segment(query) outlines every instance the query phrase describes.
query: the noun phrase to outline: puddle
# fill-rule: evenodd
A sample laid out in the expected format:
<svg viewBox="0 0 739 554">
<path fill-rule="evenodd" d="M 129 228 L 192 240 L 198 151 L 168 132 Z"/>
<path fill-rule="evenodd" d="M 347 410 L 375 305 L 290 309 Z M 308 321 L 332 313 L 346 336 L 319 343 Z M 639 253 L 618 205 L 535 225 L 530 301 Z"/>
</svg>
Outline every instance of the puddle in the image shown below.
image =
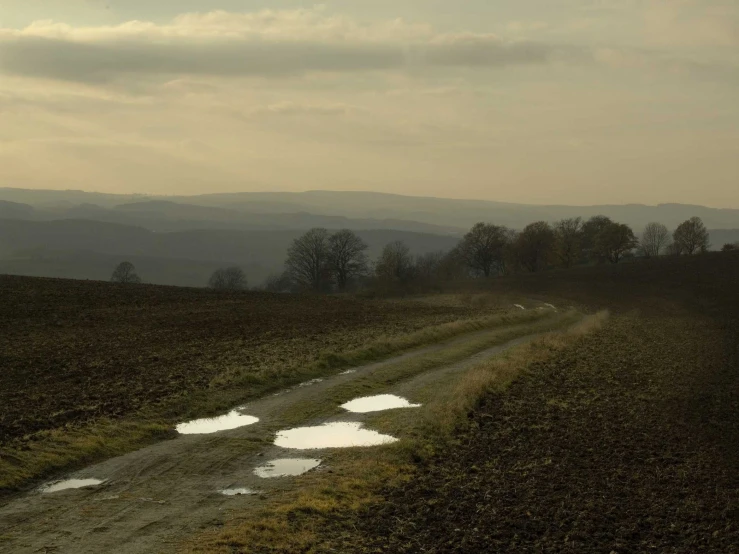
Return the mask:
<svg viewBox="0 0 739 554">
<path fill-rule="evenodd" d="M 355 447 L 381 445 L 396 442 L 396 438 L 388 435 L 384 435 L 372 430 L 363 429 L 361 423 L 351 422 L 335 422 L 325 424 L 320 426 L 296 428 L 279 432 L 275 440 L 275 445 L 286 448 L 303 450 L 329 448 Z"/>
<path fill-rule="evenodd" d="M 555 306 L 549 303 L 547 303 L 544 305 L 556 311 L 558 309 Z"/>
<path fill-rule="evenodd" d="M 221 495 L 229 496 L 254 495 L 259 494 L 258 492 L 250 489 L 244 488 L 234 488 L 230 489 L 224 489 L 219 491 Z"/>
<path fill-rule="evenodd" d="M 357 372 L 357 370 L 355 369 L 350 369 L 345 371 L 341 373 L 339 374 L 341 375 L 347 375 L 352 374 Z"/>
<path fill-rule="evenodd" d="M 309 381 L 304 382 L 298 385 L 300 387 L 304 387 L 313 385 L 324 381 L 325 380 L 321 378 L 317 378 Z"/>
<path fill-rule="evenodd" d="M 368 397 L 358 398 L 344 404 L 341 407 L 350 412 L 357 413 L 365 413 L 395 409 L 400 408 L 412 408 L 421 407 L 421 404 L 412 404 L 404 398 L 393 395 L 378 395 Z"/>
<path fill-rule="evenodd" d="M 518 308 L 522 310 L 523 310 L 527 309 L 523 306 L 519 304 L 514 304 L 514 307 Z"/>
<path fill-rule="evenodd" d="M 71 479 L 49 483 L 41 488 L 41 493 L 51 493 L 73 489 L 78 489 L 86 487 L 97 486 L 104 483 L 106 481 L 92 478 L 87 479 Z"/>
<path fill-rule="evenodd" d="M 317 459 L 278 459 L 269 462 L 265 465 L 255 469 L 253 473 L 262 478 L 273 478 L 291 476 L 297 476 L 305 473 L 317 467 L 321 464 L 321 460 Z"/>
<path fill-rule="evenodd" d="M 199 419 L 177 425 L 176 430 L 181 434 L 208 434 L 237 428 L 250 425 L 256 423 L 260 420 L 255 417 L 241 414 L 239 411 L 235 410 L 225 415 L 214 418 Z"/>
</svg>

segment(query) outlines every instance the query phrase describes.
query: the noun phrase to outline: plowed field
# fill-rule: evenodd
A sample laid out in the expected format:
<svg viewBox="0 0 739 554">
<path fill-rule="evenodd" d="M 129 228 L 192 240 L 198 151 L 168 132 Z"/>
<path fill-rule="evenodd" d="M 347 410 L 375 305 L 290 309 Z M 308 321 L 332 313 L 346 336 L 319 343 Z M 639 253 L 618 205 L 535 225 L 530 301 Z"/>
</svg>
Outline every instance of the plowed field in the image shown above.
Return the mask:
<svg viewBox="0 0 739 554">
<path fill-rule="evenodd" d="M 356 520 L 325 535 L 335 537 L 331 547 L 348 552 L 505 553 L 705 553 L 728 554 L 739 552 L 739 300 L 739 257 L 715 256 L 574 272 L 570 281 L 565 272 L 495 285 L 510 290 L 552 295 L 617 311 L 610 324 L 544 363 L 535 364 L 507 390 L 486 396 L 455 443 L 418 467 L 413 480 L 382 492 L 384 499 Z"/>
<path fill-rule="evenodd" d="M 105 283 L 0 276 L 0 445 L 26 440 L 35 432 L 79 425 L 103 418 L 119 418 L 197 390 L 227 386 L 232 375 L 252 380 L 255 388 L 268 386 L 268 371 L 285 372 L 316 360 L 322 353 L 357 348 L 381 336 L 395 336 L 469 315 L 472 310 L 450 307 L 437 307 L 409 302 L 387 302 L 314 296 L 302 297 L 261 293 L 220 294 L 204 290 L 148 286 L 118 286 Z"/>
</svg>

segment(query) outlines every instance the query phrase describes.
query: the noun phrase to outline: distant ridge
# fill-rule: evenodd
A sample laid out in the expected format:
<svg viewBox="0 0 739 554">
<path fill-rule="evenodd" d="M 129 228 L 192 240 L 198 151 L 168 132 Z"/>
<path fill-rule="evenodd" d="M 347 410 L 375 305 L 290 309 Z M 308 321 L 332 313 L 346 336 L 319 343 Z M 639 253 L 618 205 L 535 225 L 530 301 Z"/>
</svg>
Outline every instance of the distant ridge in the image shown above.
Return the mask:
<svg viewBox="0 0 739 554">
<path fill-rule="evenodd" d="M 356 191 L 336 192 L 332 191 L 219 193 L 191 196 L 120 195 L 79 191 L 50 191 L 0 188 L 0 200 L 30 205 L 36 209 L 49 211 L 69 209 L 85 204 L 100 208 L 131 212 L 137 209 L 123 206 L 132 204 L 140 206 L 152 201 L 161 208 L 163 203 L 224 209 L 234 214 L 250 214 L 255 218 L 260 214 L 328 216 L 364 220 L 359 226 L 377 226 L 368 228 L 395 228 L 398 224 L 408 231 L 414 224 L 433 225 L 441 229 L 418 228 L 412 229 L 423 232 L 450 232 L 466 229 L 478 221 L 489 221 L 519 229 L 531 222 L 539 220 L 552 221 L 568 217 L 581 216 L 585 218 L 602 214 L 630 225 L 638 231 L 651 221 L 660 221 L 672 229 L 689 217 L 699 216 L 710 229 L 739 229 L 739 209 L 724 209 L 672 203 L 664 203 L 654 206 L 639 204 L 575 206 L 518 204 L 481 200 L 472 200 L 406 196 L 393 194 Z"/>
</svg>

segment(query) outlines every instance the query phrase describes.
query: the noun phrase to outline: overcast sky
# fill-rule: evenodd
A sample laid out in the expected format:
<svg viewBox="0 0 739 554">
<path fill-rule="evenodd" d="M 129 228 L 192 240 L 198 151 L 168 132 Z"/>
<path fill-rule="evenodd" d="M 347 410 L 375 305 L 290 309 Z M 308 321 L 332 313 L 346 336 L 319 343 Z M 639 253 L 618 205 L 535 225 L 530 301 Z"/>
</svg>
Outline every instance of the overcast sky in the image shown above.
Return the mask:
<svg viewBox="0 0 739 554">
<path fill-rule="evenodd" d="M 531 203 L 583 204 L 680 202 L 739 208 L 739 1 L 731 0 L 343 0 L 321 4 L 293 1 L 219 0 L 0 0 L 0 186 L 172 194 L 267 190 L 360 190 Z"/>
</svg>

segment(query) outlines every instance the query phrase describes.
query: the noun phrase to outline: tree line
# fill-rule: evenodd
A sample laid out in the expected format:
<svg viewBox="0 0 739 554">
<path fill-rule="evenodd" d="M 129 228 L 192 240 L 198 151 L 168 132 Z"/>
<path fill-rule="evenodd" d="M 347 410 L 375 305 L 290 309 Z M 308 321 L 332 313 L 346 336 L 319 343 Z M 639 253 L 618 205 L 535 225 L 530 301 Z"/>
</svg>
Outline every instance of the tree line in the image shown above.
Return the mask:
<svg viewBox="0 0 739 554">
<path fill-rule="evenodd" d="M 354 290 L 365 287 L 390 288 L 417 286 L 469 278 L 487 278 L 524 272 L 539 272 L 555 268 L 567 268 L 587 264 L 619 263 L 625 259 L 635 257 L 652 258 L 664 255 L 692 255 L 706 252 L 710 248 L 708 231 L 700 218 L 694 217 L 682 223 L 672 233 L 665 225 L 655 222 L 647 225 L 639 238 L 628 225 L 599 214 L 587 220 L 578 217 L 563 219 L 552 224 L 542 221 L 530 223 L 521 232 L 490 223 L 477 223 L 463 237 L 455 248 L 447 252 L 434 252 L 415 257 L 403 241 L 395 241 L 386 245 L 377 259 L 370 261 L 367 255 L 368 245 L 351 229 L 332 232 L 322 228 L 314 228 L 294 240 L 288 250 L 284 272 L 269 277 L 262 288 L 275 292 L 326 292 Z M 245 290 L 248 282 L 244 273 L 238 266 L 215 270 L 208 283 L 208 287 L 217 290 Z M 131 263 L 124 262 L 116 268 L 111 280 L 120 283 L 142 282 Z M 737 244 L 723 246 L 725 251 L 739 249 Z"/>
</svg>

